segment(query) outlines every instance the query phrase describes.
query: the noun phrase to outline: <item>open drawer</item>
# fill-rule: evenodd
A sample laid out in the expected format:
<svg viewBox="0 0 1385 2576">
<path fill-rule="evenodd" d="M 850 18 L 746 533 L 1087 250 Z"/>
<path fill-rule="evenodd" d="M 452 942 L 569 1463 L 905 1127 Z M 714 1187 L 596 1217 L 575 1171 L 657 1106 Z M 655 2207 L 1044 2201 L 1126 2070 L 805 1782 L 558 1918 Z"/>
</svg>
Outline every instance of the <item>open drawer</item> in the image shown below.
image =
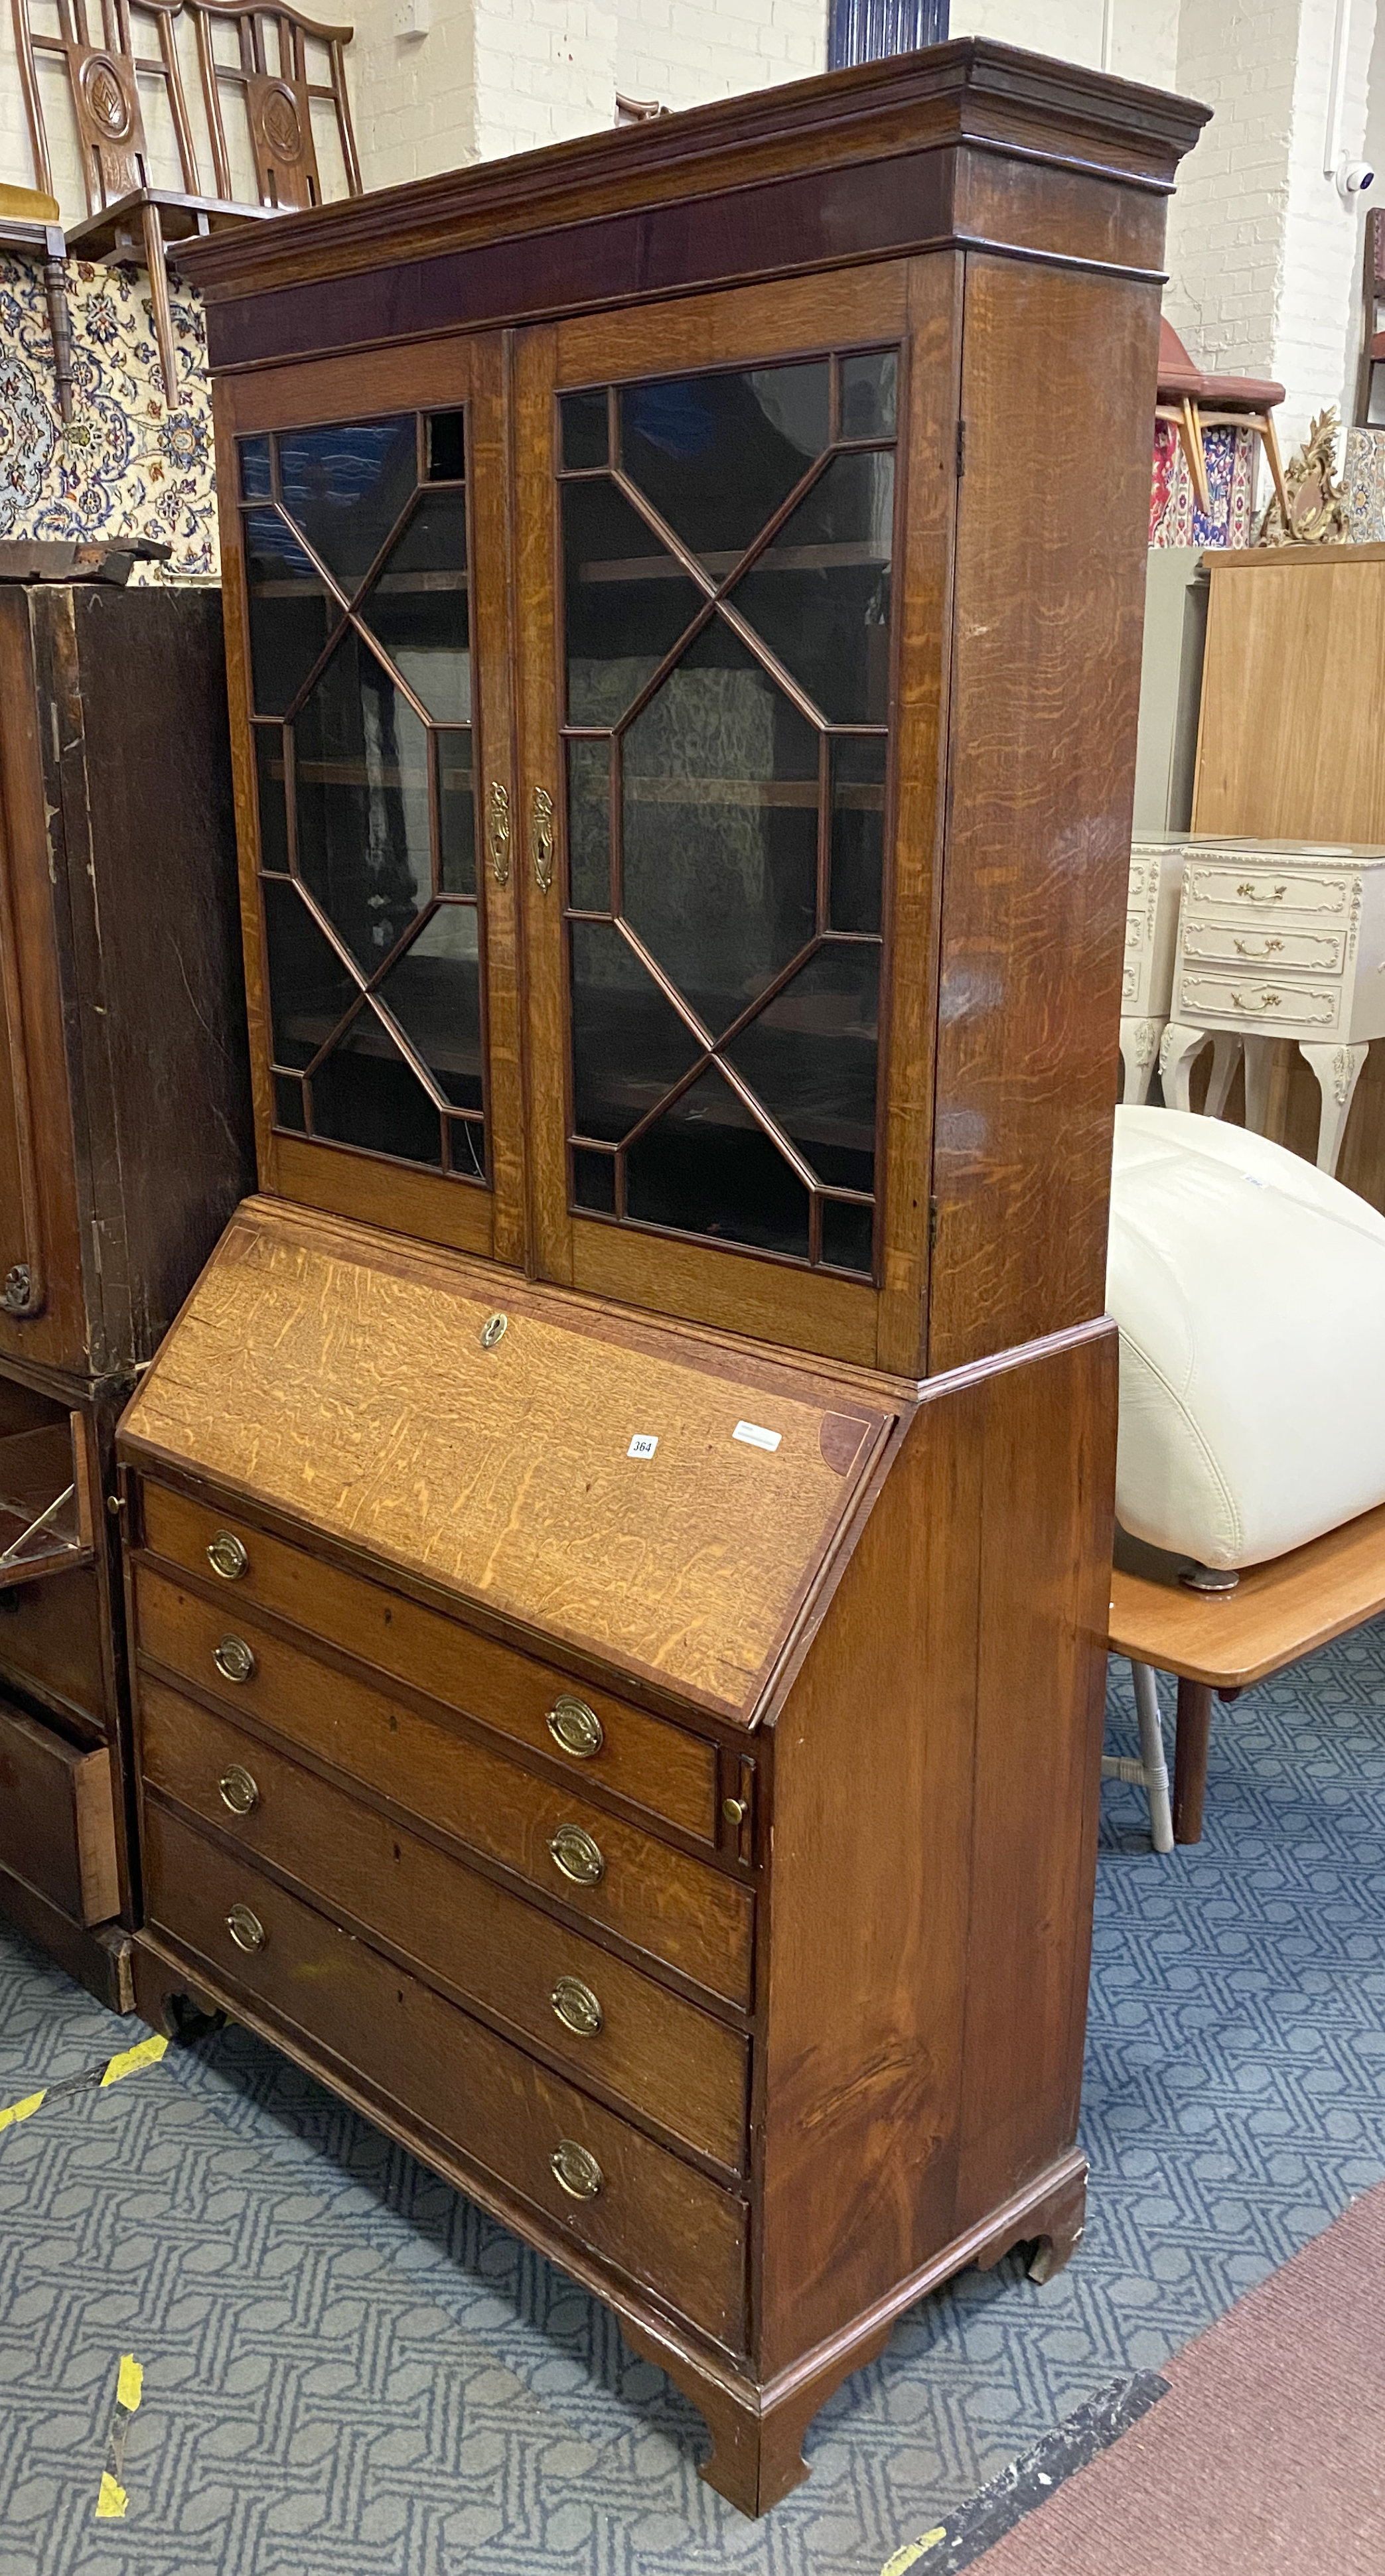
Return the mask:
<svg viewBox="0 0 1385 2576">
<path fill-rule="evenodd" d="M 86 1425 L 82 1414 L 16 1381 L 0 1378 L 0 1590 L 90 1563 L 94 1557 L 93 1484 Z"/>
</svg>

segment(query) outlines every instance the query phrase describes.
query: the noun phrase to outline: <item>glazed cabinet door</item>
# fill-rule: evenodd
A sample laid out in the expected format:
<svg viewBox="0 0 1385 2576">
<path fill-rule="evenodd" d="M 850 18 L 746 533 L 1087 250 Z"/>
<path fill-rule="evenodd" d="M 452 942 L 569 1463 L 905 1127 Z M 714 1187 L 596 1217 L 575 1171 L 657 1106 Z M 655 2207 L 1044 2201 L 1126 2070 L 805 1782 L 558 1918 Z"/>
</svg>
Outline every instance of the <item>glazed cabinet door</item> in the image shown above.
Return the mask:
<svg viewBox="0 0 1385 2576">
<path fill-rule="evenodd" d="M 499 342 L 453 340 L 375 357 L 301 365 L 234 381 L 220 392 L 219 449 L 235 471 L 223 501 L 223 543 L 233 727 L 243 758 L 238 790 L 260 1174 L 265 1189 L 325 1209 L 512 1262 L 523 1255 L 506 614 L 505 502 Z"/>
<path fill-rule="evenodd" d="M 959 276 L 942 256 L 575 321 L 520 338 L 517 387 L 522 834 L 530 1006 L 531 1140 L 538 1259 L 545 1274 L 584 1288 L 870 1365 L 918 1366 L 927 1254 L 927 1161 L 933 1015 L 933 881 L 941 803 L 940 707 L 955 478 Z"/>
</svg>

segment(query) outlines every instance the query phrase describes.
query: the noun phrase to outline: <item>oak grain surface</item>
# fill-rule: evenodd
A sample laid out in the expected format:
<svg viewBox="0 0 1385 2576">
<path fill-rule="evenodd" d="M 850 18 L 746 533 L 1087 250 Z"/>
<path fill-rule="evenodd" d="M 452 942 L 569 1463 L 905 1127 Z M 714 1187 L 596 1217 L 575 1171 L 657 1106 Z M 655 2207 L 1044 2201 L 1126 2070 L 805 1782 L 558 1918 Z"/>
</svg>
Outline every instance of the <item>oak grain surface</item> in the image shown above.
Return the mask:
<svg viewBox="0 0 1385 2576">
<path fill-rule="evenodd" d="M 524 1289 L 503 1338 L 483 1351 L 481 1327 L 510 1292 L 505 1281 L 403 1246 L 390 1264 L 366 1238 L 335 1230 L 320 1241 L 309 1220 L 262 1203 L 239 1212 L 124 1419 L 124 1437 L 175 1457 L 242 1495 L 260 1497 L 547 1633 L 594 1648 L 735 1716 L 749 1711 L 805 1589 L 829 1547 L 856 1484 L 823 1456 L 823 1423 L 835 1413 L 859 1423 L 861 1462 L 886 1421 L 845 1393 L 837 1406 L 802 1391 L 787 1368 L 775 1396 L 712 1371 L 675 1330 L 606 1340 L 557 1295 Z M 733 1437 L 742 1418 L 780 1437 L 774 1452 Z M 652 1458 L 627 1455 L 638 1435 L 658 1440 Z"/>
<path fill-rule="evenodd" d="M 1113 1651 L 1216 1688 L 1238 1689 L 1269 1676 L 1385 1610 L 1385 1505 L 1279 1558 L 1244 1570 L 1234 1592 L 1202 1595 L 1172 1580 L 1160 1580 L 1116 1566 L 1111 1579 L 1110 1642 Z"/>
</svg>

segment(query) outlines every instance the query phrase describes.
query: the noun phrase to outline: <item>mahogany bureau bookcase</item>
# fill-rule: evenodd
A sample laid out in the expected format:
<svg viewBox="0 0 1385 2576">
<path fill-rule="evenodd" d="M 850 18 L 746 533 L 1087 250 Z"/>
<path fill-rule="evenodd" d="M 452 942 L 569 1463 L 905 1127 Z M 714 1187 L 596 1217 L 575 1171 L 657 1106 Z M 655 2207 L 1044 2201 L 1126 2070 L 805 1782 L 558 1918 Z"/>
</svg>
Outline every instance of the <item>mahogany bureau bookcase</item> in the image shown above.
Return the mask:
<svg viewBox="0 0 1385 2576">
<path fill-rule="evenodd" d="M 219 2005 L 278 2044 L 602 2297 L 706 2415 L 712 2483 L 753 2514 L 795 2483 L 812 2414 L 934 2283 L 1027 2240 L 1051 2268 L 1080 2233 L 1086 2165 L 1075 2142 L 1088 1971 L 1113 1489 L 1115 1347 L 1102 1302 L 1165 199 L 1201 109 L 979 42 L 962 42 L 293 218 L 195 252 L 215 381 L 261 1193 L 240 1210 L 123 1422 L 146 1898 L 135 1979 L 152 2019 Z"/>
<path fill-rule="evenodd" d="M 128 1708 L 113 1447 L 117 1413 L 254 1173 L 239 941 L 220 600 L 215 591 L 0 581 L 0 1908 L 115 2009 L 130 2010 L 129 1935 L 139 1900 L 128 1819 Z"/>
</svg>

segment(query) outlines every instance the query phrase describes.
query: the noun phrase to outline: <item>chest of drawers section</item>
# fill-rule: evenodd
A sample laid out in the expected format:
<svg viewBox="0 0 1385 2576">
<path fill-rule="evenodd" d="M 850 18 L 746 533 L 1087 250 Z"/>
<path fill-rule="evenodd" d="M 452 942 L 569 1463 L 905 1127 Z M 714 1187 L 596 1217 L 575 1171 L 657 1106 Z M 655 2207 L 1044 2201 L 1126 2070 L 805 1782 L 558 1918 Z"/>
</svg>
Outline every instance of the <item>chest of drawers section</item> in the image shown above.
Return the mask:
<svg viewBox="0 0 1385 2576">
<path fill-rule="evenodd" d="M 1202 848 L 1187 846 L 1175 968 L 1174 1017 L 1185 1024 L 1281 1035 L 1310 1043 L 1361 1043 L 1385 1033 L 1385 852 Z"/>
</svg>

